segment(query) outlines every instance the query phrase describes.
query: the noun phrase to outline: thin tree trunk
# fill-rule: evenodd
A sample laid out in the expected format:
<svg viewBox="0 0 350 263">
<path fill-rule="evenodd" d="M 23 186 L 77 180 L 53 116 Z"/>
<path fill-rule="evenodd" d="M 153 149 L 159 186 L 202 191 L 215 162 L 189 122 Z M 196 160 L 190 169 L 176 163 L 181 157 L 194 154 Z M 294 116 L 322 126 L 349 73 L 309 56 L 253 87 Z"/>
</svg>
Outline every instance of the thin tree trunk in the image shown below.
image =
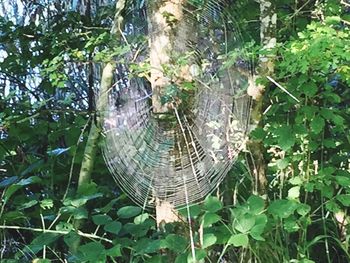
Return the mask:
<svg viewBox="0 0 350 263">
<path fill-rule="evenodd" d="M 84 186 L 88 185 L 91 181 L 91 177 L 94 165 L 95 158 L 98 147 L 98 142 L 100 137 L 101 131 L 100 124 L 102 124 L 103 118 L 103 114 L 105 110 L 107 103 L 108 96 L 107 95 L 108 91 L 112 85 L 115 66 L 115 64 L 111 62 L 106 65 L 103 70 L 101 82 L 100 93 L 97 104 L 101 116 L 96 116 L 95 121 L 91 121 L 91 126 L 85 149 L 79 176 L 78 182 L 77 193 L 83 194 Z M 80 238 L 73 243 L 72 247 L 72 251 L 76 253 L 80 243 Z M 78 230 L 81 228 L 83 221 L 81 220 L 75 220 L 74 225 L 75 229 Z"/>
<path fill-rule="evenodd" d="M 274 73 L 274 55 L 272 51 L 276 46 L 276 27 L 277 17 L 274 2 L 270 0 L 260 0 L 260 23 L 261 21 L 260 33 L 261 43 L 264 50 L 269 52 L 269 55 L 260 56 L 260 64 L 258 70 L 259 77 L 265 77 Z M 255 180 L 255 191 L 261 195 L 265 195 L 266 193 L 267 182 L 266 171 L 266 165 L 264 155 L 265 150 L 262 141 L 251 140 L 248 145 L 251 156 L 251 170 Z M 255 85 L 255 77 L 251 82 L 250 88 L 248 92 L 254 99 L 252 114 L 253 125 L 258 126 L 262 125 L 261 121 L 263 112 L 263 94 L 265 87 L 261 85 Z"/>
<path fill-rule="evenodd" d="M 78 193 L 84 185 L 90 183 L 91 179 L 91 174 L 93 169 L 96 153 L 98 146 L 98 142 L 101 132 L 100 125 L 102 122 L 108 97 L 107 96 L 108 91 L 112 85 L 113 79 L 113 75 L 115 67 L 114 63 L 111 62 L 106 65 L 103 70 L 101 82 L 100 92 L 100 96 L 97 103 L 98 108 L 100 113 L 99 116 L 96 116 L 96 121 L 92 121 L 90 130 L 85 149 L 82 163 L 79 175 L 78 186 Z"/>
</svg>

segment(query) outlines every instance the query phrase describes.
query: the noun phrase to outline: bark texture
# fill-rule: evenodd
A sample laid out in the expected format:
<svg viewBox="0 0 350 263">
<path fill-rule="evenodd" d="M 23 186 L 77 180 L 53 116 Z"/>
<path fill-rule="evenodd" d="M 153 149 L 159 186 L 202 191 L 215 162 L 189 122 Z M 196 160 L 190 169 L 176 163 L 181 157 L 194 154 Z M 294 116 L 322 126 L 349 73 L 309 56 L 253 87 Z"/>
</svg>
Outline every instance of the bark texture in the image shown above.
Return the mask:
<svg viewBox="0 0 350 263">
<path fill-rule="evenodd" d="M 183 8 L 188 0 L 160 0 L 158 1 L 149 1 L 148 8 L 148 29 L 149 39 L 150 61 L 151 70 L 150 71 L 150 80 L 152 88 L 152 100 L 153 112 L 156 114 L 163 114 L 169 112 L 173 105 L 167 103 L 162 103 L 162 98 L 165 94 L 167 86 L 178 81 L 175 77 L 170 74 L 172 67 L 176 66 L 176 58 L 181 55 L 185 55 L 188 50 L 187 42 L 193 39 L 194 32 L 191 32 L 191 23 L 186 18 Z M 179 220 L 179 216 L 175 209 L 171 204 L 158 199 L 156 207 L 157 224 L 169 223 Z M 188 70 L 181 69 L 181 71 L 188 72 Z"/>
<path fill-rule="evenodd" d="M 260 0 L 260 20 L 261 24 L 260 29 L 260 33 L 261 43 L 265 51 L 267 51 L 268 55 L 260 56 L 260 64 L 258 70 L 258 75 L 261 77 L 265 77 L 273 74 L 274 70 L 274 55 L 273 50 L 276 46 L 276 34 L 277 14 L 275 8 L 274 2 L 270 0 Z M 264 155 L 265 150 L 262 141 L 251 140 L 248 145 L 251 155 L 251 170 L 255 180 L 255 191 L 261 195 L 265 195 L 266 193 L 267 182 L 266 171 L 266 165 Z M 251 95 L 254 100 L 252 114 L 252 120 L 254 127 L 262 125 L 261 121 L 263 112 L 263 93 L 265 88 L 264 86 L 255 84 L 255 78 L 253 78 L 250 83 L 250 87 L 247 94 Z"/>
<path fill-rule="evenodd" d="M 150 78 L 153 93 L 152 97 L 153 113 L 167 113 L 171 105 L 161 103 L 161 98 L 164 94 L 164 89 L 174 80 L 171 75 L 167 72 L 170 64 L 174 64 L 174 59 L 179 55 L 183 55 L 187 50 L 187 42 L 193 34 L 190 30 L 191 26 L 184 13 L 183 7 L 187 1 L 185 0 L 162 0 L 158 1 L 150 1 L 148 5 L 148 28 L 149 38 L 150 60 L 151 71 Z"/>
<path fill-rule="evenodd" d="M 111 63 L 108 63 L 104 68 L 102 75 L 100 92 L 100 96 L 97 105 L 100 112 L 100 116 L 96 116 L 96 124 L 94 121 L 92 122 L 89 134 L 85 148 L 83 159 L 79 175 L 78 186 L 78 193 L 84 184 L 88 184 L 91 180 L 91 175 L 93 168 L 94 160 L 98 146 L 98 142 L 101 131 L 100 124 L 103 118 L 103 114 L 105 111 L 105 105 L 107 105 L 107 94 L 109 89 L 112 85 L 113 79 L 113 74 L 115 66 Z"/>
</svg>

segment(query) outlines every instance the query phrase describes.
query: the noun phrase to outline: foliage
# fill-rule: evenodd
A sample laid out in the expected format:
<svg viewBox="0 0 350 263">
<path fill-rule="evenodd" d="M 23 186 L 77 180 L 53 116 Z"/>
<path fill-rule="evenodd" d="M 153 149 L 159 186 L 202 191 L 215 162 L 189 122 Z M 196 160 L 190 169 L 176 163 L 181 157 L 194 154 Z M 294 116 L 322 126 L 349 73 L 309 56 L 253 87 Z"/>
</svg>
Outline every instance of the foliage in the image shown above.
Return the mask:
<svg viewBox="0 0 350 263">
<path fill-rule="evenodd" d="M 344 21 L 348 16 L 348 10 L 342 11 L 339 1 L 329 0 L 316 7 L 314 1 L 294 1 L 284 0 L 277 3 L 279 23 L 276 69 L 273 79 L 295 97 L 299 102 L 277 86 L 268 84 L 267 80 L 258 80 L 265 84 L 263 125 L 252 132 L 252 137 L 263 142 L 266 149 L 265 158 L 268 168 L 269 188 L 264 198 L 252 194 L 254 180 L 244 168 L 245 162 L 243 155 L 217 196 L 210 196 L 202 203 L 189 207 L 189 219 L 187 208 L 179 209 L 183 221 L 163 226 L 158 230 L 152 213 L 135 206 L 115 186 L 104 165 L 100 153 L 96 156 L 92 182 L 76 192 L 77 182 L 89 125 L 94 121 L 93 90 L 98 86 L 101 63 L 117 57 L 121 61 L 133 49 L 141 49 L 145 42 L 141 18 L 144 11 L 143 1 L 135 1 L 125 13 L 125 19 L 130 21 L 129 45 L 122 45 L 109 34 L 113 13 L 113 6 L 95 7 L 95 13 L 90 15 L 56 6 L 46 15 L 40 4 L 31 6 L 31 14 L 21 22 L 4 17 L 0 19 L 1 32 L 0 37 L 0 183 L 1 195 L 0 218 L 0 262 L 49 262 L 53 261 L 86 262 L 192 262 L 190 228 L 192 232 L 197 261 L 208 262 L 290 262 L 350 262 L 349 236 L 350 176 L 349 165 L 350 137 L 349 132 L 350 32 Z M 258 6 L 255 1 L 237 1 L 236 19 L 243 29 L 243 40 L 254 39 L 259 42 Z M 136 64 L 131 67 L 132 73 L 146 75 L 147 65 Z M 200 9 L 205 1 L 193 1 L 193 5 Z M 169 90 L 177 96 L 180 88 L 171 86 Z M 85 223 L 78 229 L 75 222 L 83 219 Z M 192 89 L 192 83 L 188 82 L 182 89 Z M 177 74 L 177 64 L 168 70 Z M 253 44 L 252 51 L 259 50 L 259 44 Z M 82 240 L 78 247 L 74 248 L 77 240 Z"/>
</svg>

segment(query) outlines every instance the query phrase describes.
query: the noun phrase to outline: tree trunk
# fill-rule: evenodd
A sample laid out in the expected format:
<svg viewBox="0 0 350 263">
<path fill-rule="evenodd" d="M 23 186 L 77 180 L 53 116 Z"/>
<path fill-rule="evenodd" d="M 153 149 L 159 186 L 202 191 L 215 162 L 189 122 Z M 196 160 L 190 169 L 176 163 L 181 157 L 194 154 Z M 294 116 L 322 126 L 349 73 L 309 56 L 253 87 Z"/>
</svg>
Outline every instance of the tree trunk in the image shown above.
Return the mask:
<svg viewBox="0 0 350 263">
<path fill-rule="evenodd" d="M 172 107 L 171 103 L 163 103 L 162 98 L 165 94 L 167 86 L 178 81 L 168 73 L 169 65 L 175 65 L 176 58 L 185 54 L 188 50 L 187 42 L 192 38 L 193 34 L 190 30 L 192 28 L 184 13 L 183 8 L 187 0 L 161 0 L 159 1 L 149 1 L 147 13 L 148 13 L 148 28 L 150 56 L 150 80 L 152 88 L 152 99 L 153 113 L 158 114 L 164 114 L 169 112 Z M 162 200 L 157 199 L 156 212 L 158 226 L 162 223 L 166 223 L 178 221 L 179 217 L 173 205 Z"/>
<path fill-rule="evenodd" d="M 187 50 L 186 42 L 189 40 L 190 33 L 190 27 L 188 21 L 186 21 L 183 9 L 186 0 L 162 0 L 160 1 L 151 1 L 148 5 L 148 27 L 149 39 L 151 75 L 150 79 L 153 92 L 152 98 L 153 112 L 158 114 L 167 113 L 171 105 L 162 102 L 161 99 L 164 94 L 164 89 L 174 80 L 167 70 L 168 65 L 175 64 L 173 60 L 176 56 L 184 54 Z"/>
<path fill-rule="evenodd" d="M 78 186 L 78 193 L 84 185 L 90 183 L 92 170 L 93 170 L 94 160 L 98 146 L 98 142 L 101 130 L 98 126 L 102 123 L 103 115 L 107 102 L 108 97 L 107 96 L 108 91 L 112 85 L 113 80 L 113 76 L 115 65 L 109 62 L 104 68 L 102 75 L 100 91 L 100 96 L 97 103 L 100 114 L 100 116 L 96 116 L 96 122 L 92 121 L 90 130 L 85 149 L 82 163 L 79 175 Z"/>
<path fill-rule="evenodd" d="M 265 77 L 274 73 L 274 57 L 273 50 L 276 46 L 276 30 L 277 14 L 276 14 L 274 2 L 270 0 L 260 0 L 260 23 L 261 21 L 260 34 L 261 42 L 263 49 L 268 52 L 268 55 L 260 56 L 260 64 L 258 70 L 258 75 L 261 77 Z M 266 166 L 264 155 L 265 150 L 262 141 L 251 140 L 248 144 L 251 155 L 251 170 L 255 180 L 255 191 L 261 195 L 265 195 L 267 185 Z M 249 90 L 248 88 L 248 94 L 251 95 L 254 100 L 252 114 L 252 121 L 254 126 L 260 126 L 262 125 L 261 121 L 263 112 L 263 94 L 265 87 L 254 83 L 256 78 L 252 78 Z"/>
</svg>

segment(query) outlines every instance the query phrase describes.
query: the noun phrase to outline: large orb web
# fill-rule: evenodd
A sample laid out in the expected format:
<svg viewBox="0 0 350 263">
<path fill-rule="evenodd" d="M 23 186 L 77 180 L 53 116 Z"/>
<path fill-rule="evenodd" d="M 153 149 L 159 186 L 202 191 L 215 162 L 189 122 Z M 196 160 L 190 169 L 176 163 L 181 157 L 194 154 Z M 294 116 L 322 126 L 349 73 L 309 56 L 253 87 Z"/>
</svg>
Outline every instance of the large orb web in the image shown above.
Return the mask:
<svg viewBox="0 0 350 263">
<path fill-rule="evenodd" d="M 200 74 L 194 80 L 195 89 L 187 94 L 188 100 L 185 106 L 173 106 L 163 119 L 153 113 L 151 100 L 152 90 L 146 80 L 129 76 L 127 63 L 117 67 L 117 81 L 108 94 L 108 100 L 103 125 L 105 140 L 103 152 L 107 165 L 120 187 L 139 205 L 145 207 L 154 207 L 158 201 L 171 203 L 176 208 L 201 200 L 218 186 L 232 166 L 238 154 L 244 147 L 247 135 L 250 111 L 250 99 L 246 93 L 250 69 L 248 61 L 240 49 L 242 44 L 233 19 L 225 13 L 225 6 L 216 2 L 210 2 L 201 10 L 199 15 L 195 12 L 187 13 L 187 18 L 196 23 L 196 41 L 189 41 L 189 46 L 193 49 L 194 59 L 201 69 Z"/>
</svg>

